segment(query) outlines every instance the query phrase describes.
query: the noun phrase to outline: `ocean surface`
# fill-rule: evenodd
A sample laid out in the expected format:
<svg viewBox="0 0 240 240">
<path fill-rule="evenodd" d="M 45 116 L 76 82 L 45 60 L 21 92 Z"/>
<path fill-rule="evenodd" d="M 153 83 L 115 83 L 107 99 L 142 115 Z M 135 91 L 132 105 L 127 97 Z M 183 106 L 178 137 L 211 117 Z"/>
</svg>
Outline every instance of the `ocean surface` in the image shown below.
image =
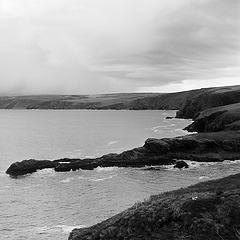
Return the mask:
<svg viewBox="0 0 240 240">
<path fill-rule="evenodd" d="M 151 195 L 190 185 L 199 182 L 226 176 L 240 171 L 240 161 L 217 163 L 199 163 L 189 162 L 191 168 L 184 170 L 174 169 L 170 166 L 161 166 L 158 171 L 151 171 L 144 168 L 133 169 L 129 168 L 100 168 L 90 171 L 82 171 L 59 173 L 49 169 L 16 178 L 10 177 L 4 173 L 11 163 L 27 159 L 56 159 L 64 157 L 80 158 L 98 156 L 109 153 L 119 153 L 125 150 L 141 146 L 147 138 L 155 138 L 172 137 L 188 133 L 182 130 L 191 120 L 171 119 L 164 119 L 168 116 L 175 116 L 175 111 L 115 111 L 73 110 L 0 110 L 0 239 L 7 240 L 24 240 L 28 239 L 35 240 L 66 240 L 70 231 L 76 227 L 86 227 L 104 220 L 142 200 L 146 199 Z"/>
</svg>

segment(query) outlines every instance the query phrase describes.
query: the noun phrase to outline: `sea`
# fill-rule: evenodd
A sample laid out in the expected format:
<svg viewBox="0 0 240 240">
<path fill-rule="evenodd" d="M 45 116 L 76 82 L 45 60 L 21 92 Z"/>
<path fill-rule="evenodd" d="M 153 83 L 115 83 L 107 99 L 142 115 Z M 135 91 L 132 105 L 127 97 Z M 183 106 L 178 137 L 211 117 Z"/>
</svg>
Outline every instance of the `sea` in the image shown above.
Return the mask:
<svg viewBox="0 0 240 240">
<path fill-rule="evenodd" d="M 182 170 L 175 169 L 171 166 L 160 166 L 156 171 L 145 168 L 119 168 L 115 167 L 103 168 L 99 167 L 93 170 L 81 170 L 73 172 L 56 172 L 50 168 L 15 178 L 9 176 L 5 172 L 11 163 L 28 159 L 49 159 L 98 157 L 108 153 L 118 153 L 136 147 L 142 146 L 147 138 L 158 138 L 173 137 L 188 134 L 183 128 L 192 122 L 191 120 L 183 119 L 165 119 L 175 116 L 176 111 L 149 111 L 79 110 L 0 110 L 0 240 L 48 240 L 67 240 L 71 229 L 87 227 L 100 222 L 130 207 L 136 203 L 149 198 L 149 196 L 191 185 L 199 182 L 218 178 L 240 172 L 240 161 L 225 161 L 221 163 L 198 163 L 188 161 L 190 168 Z"/>
</svg>

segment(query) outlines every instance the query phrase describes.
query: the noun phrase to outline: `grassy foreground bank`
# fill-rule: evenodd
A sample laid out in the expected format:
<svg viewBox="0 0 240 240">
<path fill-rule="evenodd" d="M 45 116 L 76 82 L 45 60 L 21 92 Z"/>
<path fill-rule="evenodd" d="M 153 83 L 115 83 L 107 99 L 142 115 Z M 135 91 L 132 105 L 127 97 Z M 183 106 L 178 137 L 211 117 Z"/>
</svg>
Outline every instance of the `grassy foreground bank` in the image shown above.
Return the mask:
<svg viewBox="0 0 240 240">
<path fill-rule="evenodd" d="M 186 188 L 151 196 L 149 200 L 139 203 L 119 214 L 103 222 L 88 228 L 78 229 L 73 230 L 69 236 L 69 240 L 77 240 L 120 239 L 149 240 L 153 239 L 166 240 L 176 239 L 177 240 L 218 240 L 222 239 L 227 240 L 236 239 L 240 239 L 240 174 L 236 174 L 225 178 L 200 183 Z"/>
</svg>

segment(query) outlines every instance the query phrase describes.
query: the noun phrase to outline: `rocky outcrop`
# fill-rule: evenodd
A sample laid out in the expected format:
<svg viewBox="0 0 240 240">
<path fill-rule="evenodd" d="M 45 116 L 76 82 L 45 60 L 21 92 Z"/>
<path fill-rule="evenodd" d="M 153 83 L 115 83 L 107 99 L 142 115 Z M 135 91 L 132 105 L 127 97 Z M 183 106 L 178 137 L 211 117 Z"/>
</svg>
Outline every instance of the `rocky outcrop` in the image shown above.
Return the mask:
<svg viewBox="0 0 240 240">
<path fill-rule="evenodd" d="M 222 87 L 206 89 L 201 89 L 205 91 L 203 91 L 195 92 L 195 95 L 191 94 L 191 96 L 187 97 L 187 98 L 183 107 L 182 105 L 182 108 L 178 108 L 179 110 L 177 113 L 176 117 L 179 118 L 193 119 L 194 121 L 197 116 L 197 114 L 207 109 L 213 108 L 221 106 L 233 104 L 238 103 L 240 102 L 240 86 L 238 85 L 239 86 Z"/>
<path fill-rule="evenodd" d="M 153 196 L 148 200 L 137 204 L 121 213 L 120 213 L 105 221 L 88 228 L 74 229 L 69 236 L 69 240 L 92 240 L 103 239 L 101 240 L 117 239 L 122 240 L 127 239 L 150 240 L 157 239 L 161 240 L 178 239 L 198 240 L 209 239 L 215 240 L 224 239 L 239 239 L 240 233 L 240 174 L 236 174 L 222 179 L 200 183 L 190 187 L 169 192 Z"/>
<path fill-rule="evenodd" d="M 194 120 L 195 121 L 184 129 L 190 132 L 213 132 L 227 130 L 240 130 L 240 103 L 236 103 L 236 104 L 225 105 L 225 106 L 214 108 L 208 109 L 199 113 Z"/>
<path fill-rule="evenodd" d="M 51 161 L 45 160 L 41 161 L 33 160 L 26 160 L 12 164 L 5 173 L 12 175 L 20 175 L 34 172 L 37 170 L 45 168 L 53 168 L 57 171 L 61 172 L 68 171 L 74 171 L 80 169 L 87 170 L 91 170 L 99 166 L 104 167 L 110 167 L 114 166 L 121 167 L 140 167 L 175 164 L 177 159 L 182 160 L 181 159 L 204 162 L 208 162 L 240 159 L 240 132 L 236 131 L 221 131 L 223 132 L 193 134 L 174 138 L 153 139 L 151 138 L 146 140 L 144 146 L 123 152 L 119 154 L 108 154 L 98 158 L 92 159 L 62 159 Z"/>
<path fill-rule="evenodd" d="M 44 169 L 47 168 L 54 168 L 56 165 L 56 163 L 52 161 L 47 160 L 43 160 L 39 161 L 37 160 L 32 159 L 28 160 L 25 160 L 20 162 L 16 162 L 12 164 L 11 165 L 7 170 L 6 173 L 13 176 L 22 175 L 35 172 L 38 170 Z"/>
<path fill-rule="evenodd" d="M 174 168 L 179 168 L 180 169 L 185 168 L 189 168 L 189 166 L 185 161 L 181 160 L 179 161 L 177 161 L 174 166 Z"/>
</svg>

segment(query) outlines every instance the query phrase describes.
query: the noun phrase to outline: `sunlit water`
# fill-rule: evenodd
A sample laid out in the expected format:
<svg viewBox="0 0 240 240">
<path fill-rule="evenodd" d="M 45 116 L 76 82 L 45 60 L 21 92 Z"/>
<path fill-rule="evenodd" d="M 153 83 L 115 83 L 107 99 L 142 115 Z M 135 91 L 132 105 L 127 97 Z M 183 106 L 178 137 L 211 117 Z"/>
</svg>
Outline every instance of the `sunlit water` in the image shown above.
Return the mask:
<svg viewBox="0 0 240 240">
<path fill-rule="evenodd" d="M 209 164 L 205 163 L 190 163 L 190 169 L 180 171 L 163 165 L 158 171 L 151 171 L 143 169 L 117 168 L 98 168 L 92 171 L 83 171 L 60 173 L 48 169 L 14 179 L 3 173 L 12 162 L 30 158 L 41 159 L 55 159 L 63 157 L 72 157 L 99 156 L 111 152 L 119 153 L 124 150 L 143 145 L 145 140 L 149 137 L 163 138 L 186 134 L 182 129 L 191 122 L 187 120 L 173 119 L 166 120 L 165 116 L 174 116 L 176 111 L 52 111 L 0 110 L 0 206 L 0 239 L 22 239 L 43 240 L 47 239 L 60 240 L 67 239 L 70 230 L 75 227 L 89 226 L 104 220 L 142 200 L 146 199 L 151 195 L 189 185 L 198 182 L 229 175 L 240 171 L 240 161 Z"/>
</svg>

